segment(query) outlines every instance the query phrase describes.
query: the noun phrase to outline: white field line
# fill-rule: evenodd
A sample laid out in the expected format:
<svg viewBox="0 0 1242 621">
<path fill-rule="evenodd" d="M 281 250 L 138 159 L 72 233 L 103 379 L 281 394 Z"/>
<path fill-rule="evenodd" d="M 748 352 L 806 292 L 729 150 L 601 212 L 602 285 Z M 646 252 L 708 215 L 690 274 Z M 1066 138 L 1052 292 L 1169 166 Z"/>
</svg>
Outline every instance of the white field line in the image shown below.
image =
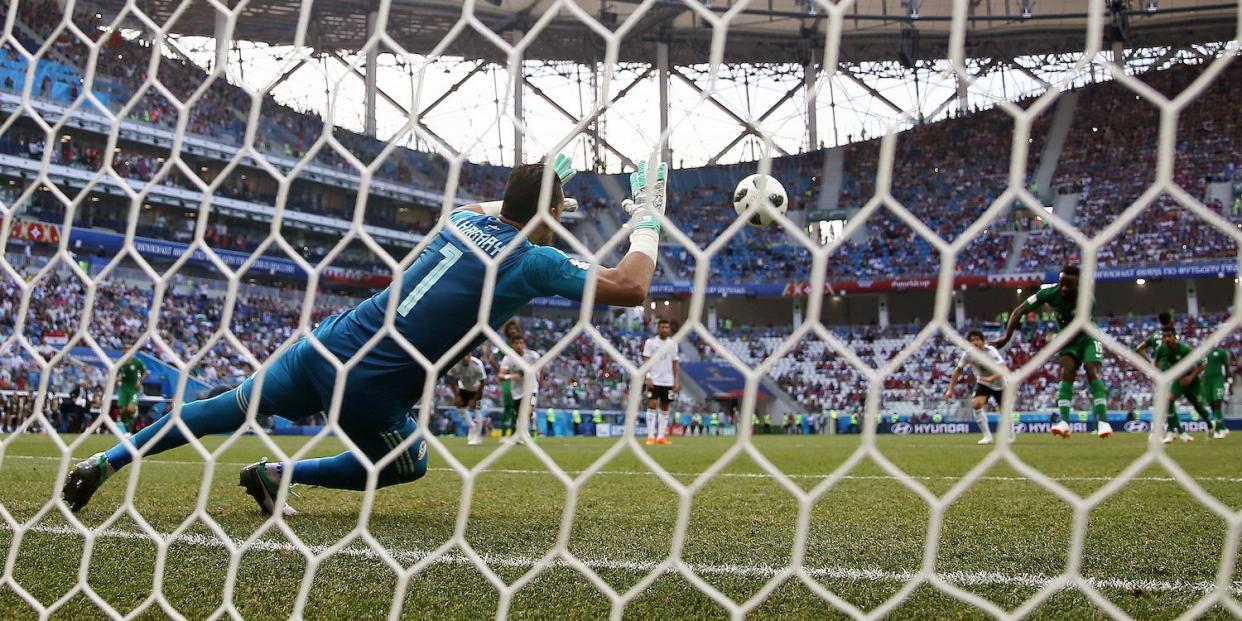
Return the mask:
<svg viewBox="0 0 1242 621">
<path fill-rule="evenodd" d="M 940 573 L 939 577 L 962 587 L 983 586 L 1006 586 L 1039 589 L 1058 580 L 1053 577 L 1031 574 L 1010 574 L 982 571 L 953 571 Z M 1215 590 L 1216 584 L 1210 581 L 1191 582 L 1111 578 L 1088 578 L 1087 582 L 1098 589 L 1134 592 L 1190 593 L 1202 594 Z M 907 583 L 918 576 L 916 572 L 834 566 L 819 568 L 803 568 L 801 572 L 815 579 Z M 689 568 L 699 575 L 708 575 L 766 579 L 786 569 L 768 565 L 699 565 L 689 564 Z M 258 540 L 246 549 L 250 551 L 319 555 L 329 546 L 297 546 L 286 541 Z M 657 568 L 658 562 L 581 559 L 583 563 L 594 570 L 605 570 L 648 573 Z M 508 555 L 479 554 L 487 566 L 526 569 L 539 565 L 539 558 Z M 170 543 L 213 548 L 226 548 L 225 543 L 216 537 L 194 533 L 185 533 L 169 539 Z M 363 560 L 382 559 L 383 554 L 369 547 L 349 546 L 338 551 L 336 555 Z M 394 549 L 387 552 L 393 559 L 406 566 L 427 557 L 431 551 Z M 68 526 L 33 526 L 25 532 L 56 536 L 83 536 L 80 531 Z M 96 536 L 104 538 L 151 541 L 147 533 L 114 529 L 109 529 Z M 433 564 L 473 566 L 473 561 L 462 553 L 448 553 L 435 560 Z M 571 566 L 562 559 L 555 559 L 544 568 L 566 568 Z M 1242 581 L 1236 581 L 1229 588 L 1234 595 L 1242 594 Z M 233 540 L 233 546 L 241 546 L 242 540 Z M 1072 588 L 1072 584 L 1066 581 L 1061 588 Z M 0 525 L 0 530 L 12 530 L 6 525 Z M 169 534 L 161 533 L 162 538 L 168 539 Z"/>
<path fill-rule="evenodd" d="M 550 471 L 538 469 L 506 469 L 490 468 L 482 472 L 515 475 L 547 475 Z M 205 462 L 199 461 L 156 459 L 144 461 L 144 468 L 154 465 L 203 466 Z M 1063 482 L 1110 481 L 1116 477 L 1096 476 L 1076 476 L 1062 477 L 1052 476 L 1053 480 Z M 611 476 L 656 476 L 651 471 L 601 470 L 596 475 Z M 0 460 L 0 470 L 3 470 L 3 462 L 10 459 L 27 460 L 60 461 L 60 457 L 51 456 L 5 455 Z M 724 472 L 714 476 L 727 478 L 760 479 L 773 478 L 767 473 L 732 473 Z M 1005 482 L 1029 482 L 1030 478 L 1015 476 L 980 476 L 975 480 Z M 881 475 L 846 475 L 839 478 L 846 480 L 899 480 L 895 476 L 885 474 Z M 1194 477 L 1198 482 L 1242 483 L 1242 477 Z M 920 476 L 909 476 L 911 480 L 932 481 L 959 481 L 963 477 L 953 476 Z M 1141 478 L 1136 476 L 1128 480 L 1143 482 L 1176 482 L 1173 477 L 1146 476 Z M 826 474 L 785 474 L 792 479 L 821 480 L 827 478 Z M 702 474 L 691 472 L 668 472 L 674 478 L 693 478 Z M 215 466 L 243 467 L 250 462 L 234 462 L 216 461 Z M 441 467 L 429 467 L 428 472 L 439 472 L 456 473 L 454 469 Z M 565 470 L 571 477 L 580 474 L 583 470 Z M 75 463 L 86 457 L 84 456 L 70 460 Z"/>
</svg>

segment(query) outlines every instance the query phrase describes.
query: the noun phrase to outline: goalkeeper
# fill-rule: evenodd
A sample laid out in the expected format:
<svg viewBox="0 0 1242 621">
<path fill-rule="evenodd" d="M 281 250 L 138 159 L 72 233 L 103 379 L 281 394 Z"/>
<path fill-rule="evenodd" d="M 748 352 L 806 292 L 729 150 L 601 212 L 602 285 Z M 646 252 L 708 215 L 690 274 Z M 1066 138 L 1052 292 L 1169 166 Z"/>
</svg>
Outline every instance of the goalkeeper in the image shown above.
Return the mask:
<svg viewBox="0 0 1242 621">
<path fill-rule="evenodd" d="M 393 329 L 429 360 L 457 359 L 486 339 L 480 335 L 467 338 L 475 329 L 477 314 L 466 310 L 480 307 L 488 283 L 483 255 L 494 257 L 516 244 L 498 264 L 487 317 L 493 327 L 500 327 L 533 298 L 555 295 L 581 301 L 590 266 L 550 246 L 556 234 L 546 222 L 537 222 L 523 237 L 520 231 L 539 216 L 541 205 L 546 205 L 545 216 L 555 220 L 577 204 L 564 198 L 562 186 L 575 173 L 566 156 L 558 156 L 548 193 L 544 193 L 545 164 L 515 166 L 508 180 L 503 200 L 455 209 L 444 227 L 396 282 L 348 312 L 325 319 L 313 332 L 320 343 L 340 361 L 352 357 L 365 345 L 373 345 L 346 375 L 337 424 L 363 455 L 347 451 L 333 457 L 272 464 L 265 459 L 241 469 L 240 483 L 266 513 L 293 514 L 293 509 L 276 503 L 280 482 L 288 469 L 290 483 L 356 490 L 366 490 L 369 476 L 363 458 L 375 463 L 419 432 L 409 410 L 422 398 L 427 370 L 392 338 L 373 339 L 384 327 L 390 300 L 396 295 Z M 337 368 L 303 338 L 269 361 L 260 391 L 255 391 L 255 376 L 217 397 L 185 404 L 128 440 L 146 456 L 187 444 L 184 430 L 195 436 L 230 433 L 246 425 L 248 409 L 256 398 L 258 415 L 279 415 L 299 422 L 331 407 Z M 626 200 L 630 250 L 615 268 L 597 268 L 594 302 L 631 308 L 644 302 L 653 277 L 664 209 L 665 164 L 660 164 L 649 180 L 644 164 L 631 177 L 633 200 Z M 127 441 L 74 466 L 62 487 L 63 499 L 73 511 L 81 510 L 104 482 L 135 458 Z M 426 443 L 420 436 L 378 472 L 378 487 L 417 480 L 427 471 Z"/>
</svg>

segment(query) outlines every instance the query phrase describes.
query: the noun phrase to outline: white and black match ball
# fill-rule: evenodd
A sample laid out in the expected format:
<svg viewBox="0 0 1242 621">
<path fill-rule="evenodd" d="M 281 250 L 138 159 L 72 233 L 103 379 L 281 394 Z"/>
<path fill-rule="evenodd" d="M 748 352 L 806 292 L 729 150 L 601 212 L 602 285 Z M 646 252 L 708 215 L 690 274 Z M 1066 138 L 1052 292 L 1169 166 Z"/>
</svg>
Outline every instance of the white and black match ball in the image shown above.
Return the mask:
<svg viewBox="0 0 1242 621">
<path fill-rule="evenodd" d="M 733 208 L 740 215 L 757 205 L 757 210 L 751 213 L 747 221 L 749 225 L 757 227 L 768 227 L 775 219 L 777 213 L 784 214 L 788 207 L 788 198 L 785 190 L 780 182 L 771 176 L 760 174 L 753 174 L 742 180 L 737 186 L 733 195 Z"/>
</svg>

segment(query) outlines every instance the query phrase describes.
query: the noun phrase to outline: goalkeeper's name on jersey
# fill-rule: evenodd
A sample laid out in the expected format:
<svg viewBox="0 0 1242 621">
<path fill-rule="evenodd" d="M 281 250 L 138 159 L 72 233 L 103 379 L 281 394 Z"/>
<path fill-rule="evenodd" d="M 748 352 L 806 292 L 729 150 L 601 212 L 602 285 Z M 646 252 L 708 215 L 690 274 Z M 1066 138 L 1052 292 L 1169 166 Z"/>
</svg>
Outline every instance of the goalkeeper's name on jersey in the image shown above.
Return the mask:
<svg viewBox="0 0 1242 621">
<path fill-rule="evenodd" d="M 452 223 L 467 239 L 473 243 L 490 256 L 496 256 L 504 247 L 504 242 L 484 231 L 472 222 L 464 219 L 454 219 Z"/>
</svg>

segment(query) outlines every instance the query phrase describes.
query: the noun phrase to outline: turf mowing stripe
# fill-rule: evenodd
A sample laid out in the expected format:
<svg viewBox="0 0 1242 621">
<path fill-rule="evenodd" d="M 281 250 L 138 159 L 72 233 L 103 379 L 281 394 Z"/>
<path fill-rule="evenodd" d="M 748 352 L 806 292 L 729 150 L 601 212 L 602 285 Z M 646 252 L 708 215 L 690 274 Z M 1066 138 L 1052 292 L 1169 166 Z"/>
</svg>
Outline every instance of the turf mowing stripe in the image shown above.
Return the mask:
<svg viewBox="0 0 1242 621">
<path fill-rule="evenodd" d="M 962 587 L 979 586 L 1010 586 L 1038 589 L 1056 581 L 1053 577 L 1030 574 L 1009 574 L 982 571 L 972 572 L 955 571 L 940 573 L 938 577 Z M 1182 582 L 1109 578 L 1088 578 L 1087 582 L 1097 589 L 1132 592 L 1184 592 L 1207 593 L 1216 589 L 1215 583 L 1210 581 Z M 906 583 L 918 576 L 915 572 L 833 566 L 825 568 L 803 568 L 801 572 L 817 579 Z M 719 575 L 765 579 L 782 572 L 786 568 L 766 565 L 688 565 L 698 575 Z M 654 562 L 579 559 L 591 569 L 649 573 L 659 565 Z M 491 567 L 529 568 L 537 565 L 540 559 L 529 557 L 498 555 L 481 553 L 480 557 Z M 170 543 L 206 547 L 225 548 L 225 543 L 216 537 L 193 533 L 177 535 Z M 292 543 L 260 540 L 251 544 L 247 550 L 301 554 L 301 550 Z M 57 536 L 83 536 L 78 530 L 67 526 L 37 526 L 26 529 L 27 533 Z M 426 550 L 390 550 L 391 557 L 407 566 L 424 558 L 431 553 Z M 381 559 L 383 555 L 368 547 L 346 547 L 335 553 L 347 557 L 366 559 Z M 149 536 L 142 532 L 109 529 L 96 537 L 151 541 Z M 433 564 L 473 566 L 472 560 L 460 553 L 450 553 L 439 557 Z M 330 546 L 305 546 L 306 550 L 313 555 L 323 554 Z M 1230 589 L 1233 594 L 1242 596 L 1242 581 L 1235 581 Z M 570 568 L 565 561 L 558 559 L 548 564 L 549 568 Z M 0 525 L 0 530 L 13 530 L 7 525 Z M 233 545 L 240 546 L 241 540 L 233 540 Z M 1072 588 L 1068 581 L 1062 588 Z M 161 533 L 161 537 L 167 538 L 169 534 Z"/>
<path fill-rule="evenodd" d="M 550 471 L 533 469 L 493 469 L 482 471 L 488 473 L 523 475 L 546 475 Z M 167 465 L 201 466 L 205 463 L 201 461 L 150 459 L 144 463 L 148 465 L 160 464 Z M 1053 476 L 1053 480 L 1074 482 L 1097 481 L 1110 481 L 1117 477 L 1095 476 L 1081 476 L 1059 477 Z M 596 474 L 610 476 L 655 476 L 651 471 L 617 471 L 601 470 Z M 892 475 L 845 475 L 839 478 L 846 480 L 900 480 Z M 1028 482 L 1033 480 L 1026 477 L 994 476 L 980 476 L 975 480 L 1007 482 Z M 736 478 L 773 478 L 767 473 L 717 473 L 715 477 Z M 1242 477 L 1193 477 L 1196 481 L 1203 482 L 1232 483 L 1242 483 Z M 963 477 L 945 476 L 929 476 L 915 475 L 908 477 L 913 480 L 934 481 L 959 481 Z M 6 455 L 0 463 L 8 459 L 46 460 L 59 461 L 60 457 L 50 456 Z M 1173 477 L 1132 477 L 1129 481 L 1150 482 L 1176 482 Z M 828 474 L 785 474 L 792 479 L 804 479 L 819 480 L 827 478 Z M 682 472 L 668 472 L 673 477 L 697 477 L 702 473 Z M 247 466 L 248 462 L 227 462 L 217 461 L 215 466 Z M 428 467 L 427 472 L 457 472 L 451 468 Z M 570 476 L 581 474 L 581 470 L 565 470 Z"/>
</svg>

